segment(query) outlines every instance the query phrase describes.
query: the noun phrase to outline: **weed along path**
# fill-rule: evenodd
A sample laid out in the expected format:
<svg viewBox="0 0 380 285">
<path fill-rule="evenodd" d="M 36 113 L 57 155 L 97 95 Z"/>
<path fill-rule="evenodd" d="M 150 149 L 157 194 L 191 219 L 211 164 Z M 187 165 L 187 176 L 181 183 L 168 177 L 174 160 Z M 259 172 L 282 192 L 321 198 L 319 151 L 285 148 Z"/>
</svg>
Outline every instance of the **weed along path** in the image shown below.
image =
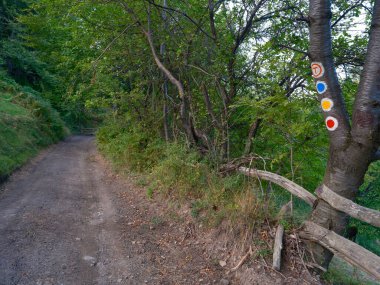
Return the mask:
<svg viewBox="0 0 380 285">
<path fill-rule="evenodd" d="M 119 284 L 234 284 L 232 278 L 224 277 L 225 270 L 206 253 L 203 242 L 193 236 L 192 225 L 187 222 L 165 216 L 160 210 L 160 206 L 148 200 L 144 191 L 131 182 L 115 175 L 97 152 L 93 138 L 82 136 L 75 136 L 46 150 L 16 173 L 0 189 L 0 285 L 20 284 L 54 285 Z"/>
</svg>

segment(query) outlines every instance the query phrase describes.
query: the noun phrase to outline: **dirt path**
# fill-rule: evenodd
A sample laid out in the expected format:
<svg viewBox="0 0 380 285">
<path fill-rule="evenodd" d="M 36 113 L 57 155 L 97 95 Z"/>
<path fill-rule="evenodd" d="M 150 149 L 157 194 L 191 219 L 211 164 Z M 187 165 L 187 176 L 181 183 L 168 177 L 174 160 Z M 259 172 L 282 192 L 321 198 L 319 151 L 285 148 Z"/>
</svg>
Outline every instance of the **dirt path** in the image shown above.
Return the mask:
<svg viewBox="0 0 380 285">
<path fill-rule="evenodd" d="M 191 237 L 191 225 L 180 222 L 176 223 L 162 216 L 157 207 L 145 199 L 141 189 L 136 189 L 131 183 L 120 178 L 111 172 L 96 152 L 93 139 L 89 137 L 76 136 L 49 149 L 11 177 L 7 183 L 1 186 L 0 199 L 0 285 L 17 284 L 35 284 L 39 285 L 64 284 L 82 285 L 93 284 L 233 284 L 223 278 L 223 272 L 216 262 L 206 255 L 204 247 L 197 242 L 187 243 L 186 239 Z"/>
</svg>

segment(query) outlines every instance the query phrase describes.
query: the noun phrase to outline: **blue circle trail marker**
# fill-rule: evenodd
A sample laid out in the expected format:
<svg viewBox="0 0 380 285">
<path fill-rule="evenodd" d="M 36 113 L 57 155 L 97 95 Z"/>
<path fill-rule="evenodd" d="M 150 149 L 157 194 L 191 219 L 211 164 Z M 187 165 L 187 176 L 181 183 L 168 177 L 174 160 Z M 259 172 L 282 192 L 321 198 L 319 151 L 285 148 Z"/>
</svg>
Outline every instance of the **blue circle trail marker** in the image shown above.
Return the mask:
<svg viewBox="0 0 380 285">
<path fill-rule="evenodd" d="M 316 85 L 317 91 L 320 94 L 322 94 L 326 92 L 328 87 L 326 83 L 322 81 L 317 81 Z"/>
</svg>

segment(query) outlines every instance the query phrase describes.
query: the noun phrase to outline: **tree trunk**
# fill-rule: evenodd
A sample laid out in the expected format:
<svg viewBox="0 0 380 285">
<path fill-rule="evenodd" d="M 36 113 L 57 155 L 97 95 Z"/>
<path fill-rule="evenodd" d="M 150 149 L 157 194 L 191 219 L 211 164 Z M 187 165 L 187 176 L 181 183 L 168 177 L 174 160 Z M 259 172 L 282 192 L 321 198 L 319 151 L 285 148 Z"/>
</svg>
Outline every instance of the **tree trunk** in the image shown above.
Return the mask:
<svg viewBox="0 0 380 285">
<path fill-rule="evenodd" d="M 362 149 L 353 142 L 347 149 L 339 152 L 334 152 L 334 148 L 330 150 L 330 156 L 323 183 L 340 196 L 353 200 L 356 196 L 357 191 L 363 182 L 364 176 L 370 162 L 371 152 L 363 153 Z M 342 212 L 336 210 L 323 200 L 318 200 L 310 218 L 311 221 L 325 228 L 333 231 L 341 235 L 344 233 L 348 223 L 348 216 Z M 332 253 L 315 242 L 310 245 L 315 261 L 322 267 L 327 268 L 333 256 Z"/>
<path fill-rule="evenodd" d="M 164 100 L 163 108 L 164 122 L 164 129 L 165 141 L 168 142 L 170 141 L 170 137 L 169 122 L 169 111 L 167 103 L 167 99 L 165 97 Z"/>
<path fill-rule="evenodd" d="M 324 112 L 324 118 L 331 116 L 335 118 L 339 124 L 337 129 L 329 132 L 330 144 L 329 157 L 323 183 L 334 192 L 341 196 L 351 200 L 355 199 L 357 191 L 363 182 L 364 177 L 369 165 L 372 161 L 379 146 L 380 99 L 380 52 L 380 0 L 375 0 L 368 50 L 358 92 L 356 98 L 353 113 L 352 127 L 351 128 L 334 64 L 332 53 L 331 26 L 331 4 L 329 0 L 310 0 L 310 54 L 312 61 L 321 64 L 324 69 L 324 73 L 316 78 L 316 82 L 321 81 L 327 84 L 327 90 L 320 95 L 318 99 L 329 98 L 334 104 L 333 108 L 329 111 Z M 343 234 L 348 223 L 347 215 L 334 209 L 327 203 L 319 198 L 309 220 L 339 234 Z M 310 242 L 311 255 L 320 266 L 327 268 L 333 255 L 330 251 L 316 243 Z"/>
<path fill-rule="evenodd" d="M 248 155 L 251 150 L 252 143 L 253 137 L 254 139 L 256 135 L 259 128 L 260 124 L 262 120 L 259 118 L 255 120 L 255 121 L 251 126 L 249 132 L 245 147 L 244 154 L 244 155 Z"/>
<path fill-rule="evenodd" d="M 164 74 L 163 93 L 164 91 L 163 106 L 163 120 L 165 141 L 168 142 L 170 141 L 169 120 L 169 111 L 167 103 L 168 93 L 168 82 Z M 166 50 L 166 45 L 164 41 L 161 45 L 160 49 L 160 53 L 163 60 L 164 61 Z M 163 9 L 161 16 L 164 23 L 164 28 L 166 29 L 168 28 L 166 11 L 164 10 Z M 167 0 L 163 0 L 163 7 L 167 8 Z"/>
</svg>

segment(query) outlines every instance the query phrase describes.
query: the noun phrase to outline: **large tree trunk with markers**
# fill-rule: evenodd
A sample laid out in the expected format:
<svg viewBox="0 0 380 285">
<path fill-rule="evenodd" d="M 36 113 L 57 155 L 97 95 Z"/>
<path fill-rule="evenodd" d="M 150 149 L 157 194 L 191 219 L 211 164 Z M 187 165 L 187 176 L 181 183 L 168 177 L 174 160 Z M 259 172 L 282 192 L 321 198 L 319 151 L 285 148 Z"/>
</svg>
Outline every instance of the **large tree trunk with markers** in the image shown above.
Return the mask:
<svg viewBox="0 0 380 285">
<path fill-rule="evenodd" d="M 363 182 L 364 176 L 370 163 L 375 159 L 380 143 L 380 43 L 380 0 L 375 1 L 374 6 L 370 37 L 366 59 L 354 105 L 352 123 L 346 110 L 332 55 L 331 24 L 331 4 L 329 0 L 310 0 L 310 54 L 312 62 L 312 68 L 324 115 L 326 126 L 329 131 L 330 142 L 329 157 L 323 183 L 328 187 L 341 196 L 352 200 L 355 199 L 358 189 Z M 348 221 L 348 217 L 340 211 L 335 210 L 323 200 L 318 199 L 312 213 L 310 220 L 315 223 L 339 234 L 344 234 Z M 333 254 L 318 244 L 310 242 L 311 255 L 319 265 L 327 268 L 332 258 Z"/>
</svg>

